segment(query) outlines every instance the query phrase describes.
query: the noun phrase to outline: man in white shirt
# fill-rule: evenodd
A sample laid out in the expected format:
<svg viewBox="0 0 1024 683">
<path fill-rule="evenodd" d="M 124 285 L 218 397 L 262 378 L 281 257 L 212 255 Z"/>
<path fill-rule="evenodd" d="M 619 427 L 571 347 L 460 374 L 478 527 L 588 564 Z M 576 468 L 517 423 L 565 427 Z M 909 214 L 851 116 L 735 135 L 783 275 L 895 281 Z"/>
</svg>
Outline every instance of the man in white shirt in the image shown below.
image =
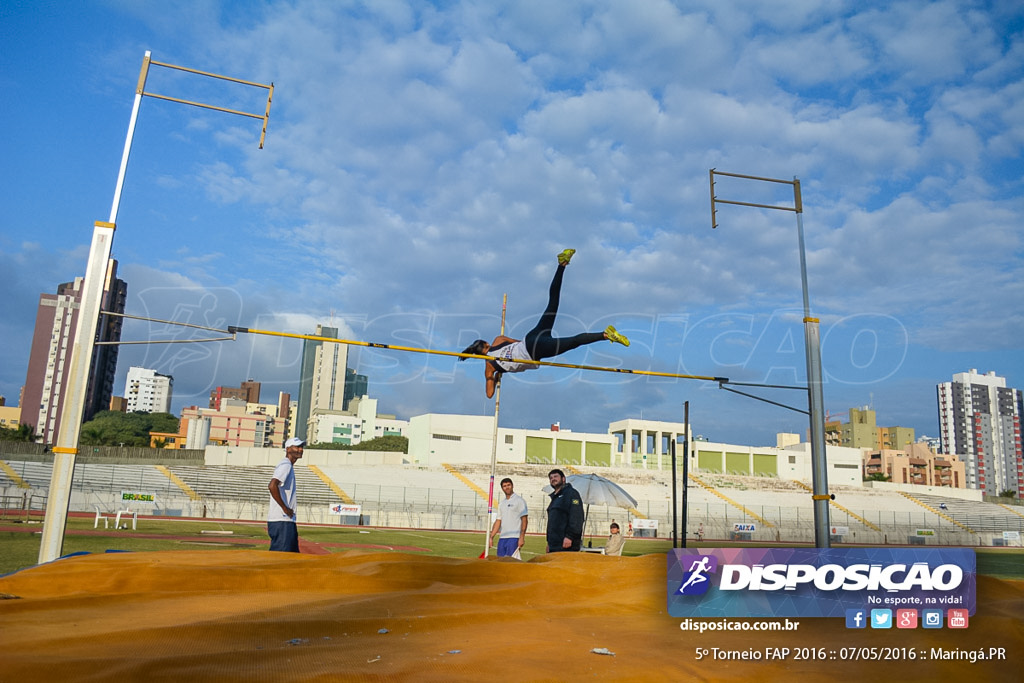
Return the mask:
<svg viewBox="0 0 1024 683">
<path fill-rule="evenodd" d="M 305 441 L 294 436 L 285 442 L 286 456 L 277 466 L 268 486 L 271 498 L 268 514 L 268 534 L 271 540 L 270 551 L 299 552 L 295 509 L 296 505 L 296 489 L 294 469 L 294 463 L 302 457 Z"/>
<path fill-rule="evenodd" d="M 524 499 L 513 491 L 513 483 L 511 479 L 506 477 L 500 481 L 501 488 L 507 497 L 499 503 L 499 517 L 495 521 L 491 531 L 491 540 L 493 544 L 495 536 L 499 536 L 497 550 L 497 557 L 511 557 L 525 544 L 525 535 L 528 523 L 528 510 Z"/>
</svg>

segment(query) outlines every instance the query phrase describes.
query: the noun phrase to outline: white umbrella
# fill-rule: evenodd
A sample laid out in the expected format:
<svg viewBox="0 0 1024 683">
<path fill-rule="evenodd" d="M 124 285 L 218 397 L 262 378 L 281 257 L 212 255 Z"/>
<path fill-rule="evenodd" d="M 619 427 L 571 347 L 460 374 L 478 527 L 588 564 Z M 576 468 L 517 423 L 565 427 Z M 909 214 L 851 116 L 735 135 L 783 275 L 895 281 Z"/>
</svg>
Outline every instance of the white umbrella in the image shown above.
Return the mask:
<svg viewBox="0 0 1024 683">
<path fill-rule="evenodd" d="M 581 474 L 567 476 L 567 481 L 579 492 L 583 502 L 589 505 L 593 504 L 619 507 L 628 509 L 637 507 L 637 501 L 627 492 L 623 488 L 611 481 L 595 474 Z"/>
<path fill-rule="evenodd" d="M 566 481 L 572 485 L 579 493 L 582 500 L 587 506 L 587 511 L 584 527 L 589 516 L 589 506 L 593 504 L 619 507 L 628 509 L 637 507 L 637 501 L 631 495 L 618 485 L 607 479 L 595 474 L 576 474 L 566 477 Z M 554 489 L 548 485 L 543 488 L 544 492 L 550 494 Z"/>
<path fill-rule="evenodd" d="M 627 492 L 614 482 L 595 474 L 575 474 L 566 477 L 566 481 L 571 484 L 579 493 L 584 503 L 629 508 L 636 507 L 637 501 Z M 541 490 L 547 494 L 552 494 L 553 488 L 549 485 L 544 485 Z"/>
</svg>

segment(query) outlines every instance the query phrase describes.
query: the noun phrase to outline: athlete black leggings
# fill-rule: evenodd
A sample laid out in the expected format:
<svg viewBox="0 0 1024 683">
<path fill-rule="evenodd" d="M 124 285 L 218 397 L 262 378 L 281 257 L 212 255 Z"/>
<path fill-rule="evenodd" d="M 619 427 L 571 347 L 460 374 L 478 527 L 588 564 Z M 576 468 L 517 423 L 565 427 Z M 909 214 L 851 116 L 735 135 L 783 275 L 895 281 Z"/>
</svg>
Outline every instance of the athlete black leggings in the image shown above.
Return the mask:
<svg viewBox="0 0 1024 683">
<path fill-rule="evenodd" d="M 559 303 L 561 284 L 565 266 L 559 265 L 550 286 L 548 304 L 537 325 L 525 335 L 524 342 L 533 360 L 540 360 L 556 356 L 584 345 L 600 341 L 605 339 L 603 332 L 591 333 L 582 333 L 568 338 L 556 338 L 552 336 L 552 332 Z"/>
</svg>

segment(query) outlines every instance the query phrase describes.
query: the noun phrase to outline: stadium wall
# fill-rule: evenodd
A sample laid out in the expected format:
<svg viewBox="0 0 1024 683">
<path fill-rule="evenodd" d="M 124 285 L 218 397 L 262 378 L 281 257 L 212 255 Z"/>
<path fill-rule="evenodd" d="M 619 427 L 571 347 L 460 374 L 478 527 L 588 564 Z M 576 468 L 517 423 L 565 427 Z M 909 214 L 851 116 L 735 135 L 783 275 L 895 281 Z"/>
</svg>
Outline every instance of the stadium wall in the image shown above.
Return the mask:
<svg viewBox="0 0 1024 683">
<path fill-rule="evenodd" d="M 401 465 L 406 457 L 405 453 L 378 451 L 354 451 L 305 448 L 302 460 L 306 465 L 327 466 L 360 465 Z M 206 465 L 254 466 L 259 465 L 275 465 L 281 461 L 285 450 L 278 448 L 221 446 L 206 446 L 204 460 Z"/>
<path fill-rule="evenodd" d="M 427 414 L 411 418 L 409 430 L 409 459 L 411 463 L 438 467 L 445 463 L 470 464 L 489 464 L 491 460 L 494 417 L 438 414 Z M 546 429 L 510 429 L 498 427 L 497 462 L 516 464 L 529 463 L 536 464 L 609 466 L 617 443 L 611 434 L 597 434 Z"/>
</svg>

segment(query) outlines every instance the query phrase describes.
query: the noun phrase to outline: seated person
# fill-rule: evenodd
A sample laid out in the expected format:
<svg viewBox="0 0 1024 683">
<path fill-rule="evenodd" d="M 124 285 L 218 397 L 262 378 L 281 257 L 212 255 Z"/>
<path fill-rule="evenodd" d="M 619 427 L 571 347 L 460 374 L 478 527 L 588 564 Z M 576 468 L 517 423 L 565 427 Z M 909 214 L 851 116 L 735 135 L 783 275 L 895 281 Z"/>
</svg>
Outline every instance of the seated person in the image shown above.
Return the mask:
<svg viewBox="0 0 1024 683">
<path fill-rule="evenodd" d="M 603 555 L 617 556 L 621 556 L 624 544 L 625 537 L 620 532 L 620 527 L 616 522 L 612 522 L 610 526 L 610 535 L 603 550 Z"/>
</svg>

